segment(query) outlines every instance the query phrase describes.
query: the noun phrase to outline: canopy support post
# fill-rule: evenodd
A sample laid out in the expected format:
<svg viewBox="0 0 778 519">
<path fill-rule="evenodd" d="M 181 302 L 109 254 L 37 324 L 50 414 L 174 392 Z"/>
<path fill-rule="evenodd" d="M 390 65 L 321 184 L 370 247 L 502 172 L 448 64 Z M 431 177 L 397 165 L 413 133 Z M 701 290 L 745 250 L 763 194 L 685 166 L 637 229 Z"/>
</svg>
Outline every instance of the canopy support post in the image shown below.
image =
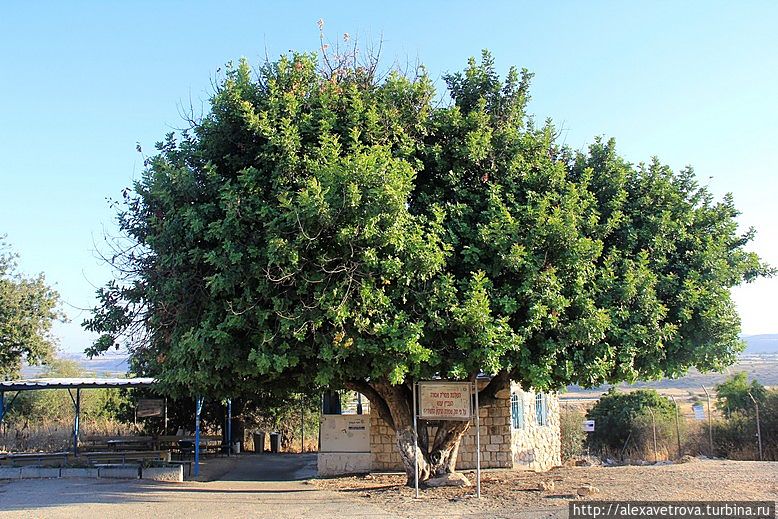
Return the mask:
<svg viewBox="0 0 778 519">
<path fill-rule="evenodd" d="M 203 397 L 197 397 L 196 400 L 195 431 L 194 460 L 194 475 L 195 477 L 199 476 L 199 469 L 200 447 L 200 421 L 203 402 Z"/>
<path fill-rule="evenodd" d="M 0 423 L 2 423 L 5 415 L 10 409 L 20 392 L 21 391 L 16 391 L 13 396 L 10 400 L 7 405 L 3 402 L 5 401 L 4 396 L 4 392 L 0 391 Z"/>
<path fill-rule="evenodd" d="M 80 425 L 80 409 L 81 405 L 80 398 L 80 388 L 76 388 L 76 397 L 74 401 L 75 412 L 73 432 L 73 449 L 74 455 L 78 456 L 78 441 Z M 71 394 L 71 399 L 73 399 L 72 392 Z"/>
</svg>

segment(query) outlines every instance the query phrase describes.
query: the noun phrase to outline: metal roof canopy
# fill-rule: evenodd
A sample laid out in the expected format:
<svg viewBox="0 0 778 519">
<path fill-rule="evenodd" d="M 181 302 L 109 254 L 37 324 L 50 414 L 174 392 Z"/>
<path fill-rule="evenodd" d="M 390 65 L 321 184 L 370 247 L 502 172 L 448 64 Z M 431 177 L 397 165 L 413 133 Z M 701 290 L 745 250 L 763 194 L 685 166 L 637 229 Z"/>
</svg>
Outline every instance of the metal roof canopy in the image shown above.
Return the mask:
<svg viewBox="0 0 778 519">
<path fill-rule="evenodd" d="M 156 381 L 152 378 L 43 378 L 11 381 L 0 381 L 0 423 L 2 422 L 7 412 L 21 391 L 52 389 L 66 389 L 69 393 L 75 409 L 73 432 L 73 448 L 74 454 L 78 455 L 78 440 L 80 423 L 81 389 L 91 389 L 152 386 Z M 15 392 L 14 396 L 8 404 L 5 403 L 5 392 Z M 75 398 L 72 392 L 72 388 L 76 390 Z"/>
<path fill-rule="evenodd" d="M 73 432 L 73 448 L 74 454 L 78 455 L 78 439 L 80 423 L 80 410 L 81 404 L 80 389 L 122 388 L 133 387 L 147 387 L 155 385 L 157 381 L 153 378 L 41 378 L 12 381 L 0 381 L 0 423 L 13 402 L 21 391 L 52 389 L 64 389 L 68 390 L 75 409 Z M 200 420 L 204 397 L 197 397 L 195 413 L 195 432 L 194 473 L 195 477 L 199 475 L 200 434 Z M 227 399 L 228 416 L 227 431 L 229 454 L 232 450 L 232 412 L 231 399 Z M 11 402 L 5 404 L 5 392 L 16 392 Z M 75 398 L 72 393 L 72 389 L 76 390 Z"/>
<path fill-rule="evenodd" d="M 51 389 L 91 389 L 151 386 L 155 384 L 156 380 L 152 378 L 41 378 L 39 379 L 13 380 L 11 381 L 0 381 L 0 392 L 7 391 L 18 391 Z"/>
</svg>

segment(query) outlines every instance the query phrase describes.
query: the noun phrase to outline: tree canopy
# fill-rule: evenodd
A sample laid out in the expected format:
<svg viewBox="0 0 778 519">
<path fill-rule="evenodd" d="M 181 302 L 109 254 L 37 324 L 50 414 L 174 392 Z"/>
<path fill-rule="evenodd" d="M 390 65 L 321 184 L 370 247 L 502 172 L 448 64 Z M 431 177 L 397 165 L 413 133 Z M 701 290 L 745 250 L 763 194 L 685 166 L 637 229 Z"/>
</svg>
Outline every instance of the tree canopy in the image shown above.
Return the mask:
<svg viewBox="0 0 778 519">
<path fill-rule="evenodd" d="M 764 404 L 766 399 L 767 393 L 766 389 L 758 380 L 754 379 L 749 383 L 747 372 L 739 372 L 734 374 L 725 381 L 715 386 L 716 394 L 716 407 L 728 416 L 732 413 L 738 412 L 746 414 L 753 414 L 755 407 L 755 402 L 760 405 Z"/>
<path fill-rule="evenodd" d="M 46 284 L 43 274 L 33 277 L 26 277 L 17 272 L 16 255 L 11 252 L 0 235 L 0 378 L 6 379 L 18 376 L 23 360 L 34 365 L 51 359 L 54 348 L 54 342 L 50 332 L 53 321 L 63 317 L 58 308 L 58 294 Z"/>
<path fill-rule="evenodd" d="M 494 377 L 481 396 L 486 400 L 511 379 L 540 390 L 680 375 L 693 366 L 705 371 L 729 364 L 741 347 L 738 318 L 729 289 L 771 271 L 746 247 L 754 232 L 739 233 L 731 196 L 717 202 L 689 168 L 676 173 L 656 159 L 635 165 L 618 156 L 614 140 L 596 139 L 588 150 L 574 151 L 560 144 L 552 122 L 539 125 L 526 113 L 531 73 L 513 69 L 501 80 L 489 52 L 470 60 L 463 71 L 444 76 L 448 103 L 441 100 L 423 66 L 410 74 L 393 70 L 383 75 L 374 61 L 320 59 L 316 54 L 291 54 L 253 70 L 245 60 L 229 65 L 216 86 L 207 114 L 178 136 L 169 134 L 147 161 L 143 177 L 125 192 L 118 220 L 125 239 L 113 259 L 123 276 L 99 291 L 100 304 L 85 327 L 104 334 L 90 351 L 94 355 L 124 340 L 132 350 L 138 369 L 158 376 L 170 393 L 232 395 L 275 384 L 286 387 L 331 386 L 361 390 L 399 435 L 410 426 L 410 381 L 435 377 L 472 380 L 481 371 Z M 453 438 L 465 431 L 452 427 Z"/>
</svg>

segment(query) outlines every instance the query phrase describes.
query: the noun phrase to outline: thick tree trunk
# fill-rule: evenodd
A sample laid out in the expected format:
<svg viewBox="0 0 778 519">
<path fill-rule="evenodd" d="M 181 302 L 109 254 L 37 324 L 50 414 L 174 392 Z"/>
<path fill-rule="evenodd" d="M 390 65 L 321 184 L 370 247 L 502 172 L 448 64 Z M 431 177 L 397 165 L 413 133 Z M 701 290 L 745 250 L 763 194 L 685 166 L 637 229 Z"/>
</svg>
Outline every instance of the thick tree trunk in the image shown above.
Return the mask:
<svg viewBox="0 0 778 519">
<path fill-rule="evenodd" d="M 353 382 L 347 383 L 348 388 L 360 392 L 371 401 L 371 412 L 376 412 L 395 432 L 398 447 L 407 476 L 408 485 L 414 485 L 414 455 L 418 460 L 418 470 L 419 482 L 423 483 L 429 479 L 455 472 L 459 446 L 462 438 L 470 426 L 470 422 L 458 421 L 443 421 L 427 422 L 422 420 L 418 422 L 418 441 L 414 441 L 413 420 L 412 386 L 408 384 L 394 386 L 384 381 Z M 486 387 L 479 392 L 479 399 L 482 405 L 487 405 L 493 402 L 496 393 L 510 384 L 508 373 L 500 373 L 494 377 Z M 430 431 L 435 428 L 434 437 L 430 438 Z"/>
<path fill-rule="evenodd" d="M 470 423 L 461 421 L 455 422 L 445 421 L 430 423 L 426 423 L 422 421 L 419 425 L 419 444 L 414 446 L 414 436 L 412 427 L 396 431 L 397 444 L 401 454 L 409 485 L 414 484 L 414 449 L 418 456 L 419 479 L 422 483 L 428 479 L 442 476 L 448 473 L 455 472 L 458 449 L 462 438 L 469 427 Z M 437 426 L 435 438 L 431 446 L 424 445 L 423 436 L 429 435 L 429 428 Z"/>
</svg>

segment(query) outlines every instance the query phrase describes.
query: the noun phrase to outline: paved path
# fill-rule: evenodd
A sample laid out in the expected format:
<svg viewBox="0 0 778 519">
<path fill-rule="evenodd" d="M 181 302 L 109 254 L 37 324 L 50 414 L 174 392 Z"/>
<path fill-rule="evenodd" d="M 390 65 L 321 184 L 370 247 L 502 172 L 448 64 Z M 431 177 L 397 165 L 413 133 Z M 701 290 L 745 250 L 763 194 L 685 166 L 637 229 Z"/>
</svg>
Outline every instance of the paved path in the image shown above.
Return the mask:
<svg viewBox="0 0 778 519">
<path fill-rule="evenodd" d="M 231 518 L 253 517 L 284 518 L 315 517 L 396 517 L 396 515 L 369 503 L 356 503 L 333 492 L 321 491 L 301 480 L 311 477 L 315 466 L 315 456 L 270 455 L 266 456 L 243 456 L 238 460 L 219 460 L 203 467 L 214 472 L 219 471 L 218 480 L 205 482 L 159 483 L 139 480 L 71 479 L 0 481 L 0 518 L 72 518 L 76 517 L 101 518 L 142 519 L 226 517 Z"/>
<path fill-rule="evenodd" d="M 317 474 L 317 454 L 249 454 L 240 456 L 236 463 L 230 463 L 223 469 L 216 468 L 216 474 L 210 475 L 208 473 L 210 467 L 206 464 L 203 468 L 203 473 L 208 480 L 231 481 L 296 481 L 314 478 Z M 224 461 L 226 458 L 217 458 L 216 461 Z"/>
</svg>

